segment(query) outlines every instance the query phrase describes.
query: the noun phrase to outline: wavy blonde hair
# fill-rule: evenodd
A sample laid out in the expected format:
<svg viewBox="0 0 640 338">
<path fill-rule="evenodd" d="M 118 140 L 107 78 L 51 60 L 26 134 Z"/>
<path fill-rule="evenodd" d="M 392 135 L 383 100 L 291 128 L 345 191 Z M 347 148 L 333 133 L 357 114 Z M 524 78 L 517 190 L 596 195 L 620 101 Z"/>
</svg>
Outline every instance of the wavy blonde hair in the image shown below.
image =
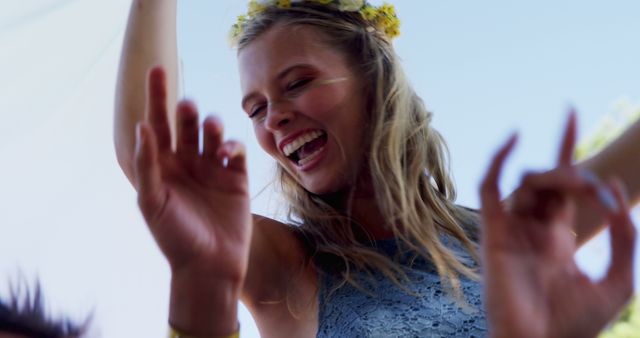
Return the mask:
<svg viewBox="0 0 640 338">
<path fill-rule="evenodd" d="M 359 13 L 343 12 L 311 2 L 300 2 L 287 9 L 269 8 L 247 23 L 238 39 L 238 52 L 274 25 L 302 25 L 316 28 L 326 40 L 327 45 L 345 54 L 351 65 L 364 80 L 368 114 L 368 124 L 365 131 L 369 175 L 374 187 L 377 205 L 397 240 L 415 252 L 433 262 L 441 278 L 454 294 L 459 295 L 459 274 L 474 278 L 478 277 L 474 267 L 465 263 L 443 243 L 441 236 L 446 235 L 457 239 L 477 261 L 477 216 L 475 212 L 454 204 L 455 188 L 449 173 L 447 147 L 440 134 L 431 127 L 432 116 L 407 81 L 393 47 L 384 33 L 370 29 Z M 349 282 L 359 288 L 359 284 L 352 274 L 353 270 L 379 270 L 403 289 L 402 282 L 406 275 L 400 265 L 371 247 L 371 237 L 349 217 L 349 210 L 338 209 L 321 196 L 310 193 L 278 164 L 276 176 L 288 205 L 289 220 L 296 225 L 307 245 L 310 259 L 316 264 L 336 270 L 342 275 L 343 279 L 332 291 Z"/>
</svg>

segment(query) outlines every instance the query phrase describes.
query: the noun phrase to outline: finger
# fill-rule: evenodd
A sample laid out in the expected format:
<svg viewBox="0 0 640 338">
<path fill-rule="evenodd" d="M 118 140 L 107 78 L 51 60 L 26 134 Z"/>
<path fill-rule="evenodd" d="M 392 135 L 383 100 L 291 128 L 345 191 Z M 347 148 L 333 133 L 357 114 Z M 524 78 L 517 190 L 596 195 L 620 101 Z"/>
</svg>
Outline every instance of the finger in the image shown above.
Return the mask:
<svg viewBox="0 0 640 338">
<path fill-rule="evenodd" d="M 595 207 L 603 205 L 609 208 L 615 203 L 609 189 L 605 189 L 595 175 L 585 170 L 579 170 L 573 166 L 561 166 L 553 170 L 542 173 L 528 173 L 523 178 L 520 187 L 514 194 L 512 205 L 512 210 L 517 214 L 530 216 L 540 220 L 546 221 L 555 215 L 557 211 L 565 207 L 569 198 L 579 198 L 588 197 L 589 200 L 600 201 Z M 571 227 L 571 223 L 562 223 Z"/>
<path fill-rule="evenodd" d="M 203 141 L 204 145 L 203 154 L 206 159 L 222 163 L 218 160 L 217 153 L 219 148 L 223 141 L 223 130 L 224 130 L 222 122 L 218 117 L 214 116 L 208 116 L 203 123 Z"/>
<path fill-rule="evenodd" d="M 224 143 L 217 153 L 218 159 L 227 159 L 226 167 L 234 171 L 241 172 L 246 172 L 246 150 L 244 146 L 241 142 L 231 140 Z"/>
<path fill-rule="evenodd" d="M 189 101 L 183 101 L 178 104 L 177 117 L 177 122 L 178 126 L 177 131 L 177 139 L 176 152 L 181 160 L 190 162 L 195 161 L 199 153 L 199 136 L 198 113 L 195 104 Z"/>
<path fill-rule="evenodd" d="M 171 134 L 168 120 L 167 99 L 166 76 L 164 69 L 160 66 L 156 66 L 149 71 L 148 77 L 147 90 L 146 119 L 150 124 L 155 133 L 157 145 L 160 152 L 170 151 L 171 145 Z"/>
<path fill-rule="evenodd" d="M 595 204 L 605 212 L 603 214 L 616 213 L 619 207 L 616 198 L 613 193 L 611 186 L 608 186 L 602 183 L 598 177 L 590 171 L 582 169 L 579 173 L 583 179 L 590 183 L 595 189 L 598 204 Z"/>
<path fill-rule="evenodd" d="M 575 150 L 576 136 L 576 114 L 574 109 L 572 108 L 569 113 L 569 114 L 560 149 L 560 152 L 558 156 L 558 166 L 570 166 L 572 162 L 573 156 Z"/>
<path fill-rule="evenodd" d="M 610 186 L 618 206 L 618 208 L 608 213 L 611 220 L 610 233 L 612 248 L 612 266 L 617 267 L 618 264 L 629 268 L 621 271 L 628 272 L 628 277 L 631 277 L 631 264 L 633 257 L 633 253 L 635 246 L 635 240 L 636 234 L 635 227 L 631 218 L 629 207 L 621 181 L 615 180 Z"/>
<path fill-rule="evenodd" d="M 157 139 L 152 128 L 146 122 L 139 122 L 136 128 L 136 146 L 134 168 L 136 187 L 138 194 L 138 202 L 141 210 L 146 219 L 150 219 L 161 207 L 163 203 L 164 195 L 162 192 L 161 177 L 161 172 L 158 160 L 158 150 Z"/>
<path fill-rule="evenodd" d="M 633 262 L 636 234 L 636 230 L 630 215 L 629 207 L 626 201 L 621 183 L 618 180 L 611 185 L 614 196 L 619 207 L 615 212 L 610 211 L 608 215 L 611 223 L 610 228 L 611 258 L 611 262 L 605 277 L 599 285 L 603 290 L 603 292 L 617 302 L 618 309 L 625 303 L 631 295 L 633 290 Z"/>
<path fill-rule="evenodd" d="M 543 172 L 528 172 L 523 177 L 520 185 L 522 189 L 541 190 L 553 189 L 569 193 L 575 191 L 582 191 L 591 187 L 594 187 L 595 182 L 587 178 L 585 174 L 573 167 L 569 166 L 570 167 L 562 167 Z"/>
<path fill-rule="evenodd" d="M 487 173 L 481 184 L 480 192 L 481 202 L 481 214 L 486 227 L 491 227 L 496 223 L 500 223 L 501 219 L 503 216 L 502 206 L 500 200 L 500 193 L 498 184 L 504 162 L 516 143 L 517 139 L 517 134 L 513 134 L 509 139 L 498 151 L 493 158 Z M 483 231 L 486 233 L 490 231 Z"/>
</svg>

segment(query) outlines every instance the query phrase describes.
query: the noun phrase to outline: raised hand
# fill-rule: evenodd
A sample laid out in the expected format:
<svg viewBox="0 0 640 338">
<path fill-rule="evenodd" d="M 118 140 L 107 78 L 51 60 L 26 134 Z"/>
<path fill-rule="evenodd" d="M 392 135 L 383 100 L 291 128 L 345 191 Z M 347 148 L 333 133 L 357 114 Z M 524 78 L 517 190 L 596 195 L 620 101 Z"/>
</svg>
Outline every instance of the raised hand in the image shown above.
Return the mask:
<svg viewBox="0 0 640 338">
<path fill-rule="evenodd" d="M 211 327 L 212 310 L 225 312 L 226 318 L 235 318 L 238 293 L 246 276 L 252 227 L 244 149 L 240 143 L 232 141 L 223 142 L 223 128 L 221 122 L 213 117 L 208 117 L 203 124 L 203 150 L 199 151 L 199 126 L 197 109 L 191 102 L 181 102 L 177 109 L 177 134 L 174 151 L 167 116 L 165 74 L 161 68 L 153 68 L 149 74 L 146 119 L 137 126 L 137 140 L 135 156 L 135 181 L 140 209 L 159 247 L 170 263 L 172 274 L 172 324 L 195 333 L 213 333 L 217 327 L 220 334 L 226 329 L 221 326 Z M 237 323 L 232 319 L 228 319 L 227 329 L 232 330 Z M 215 313 L 220 321 L 212 324 L 221 324 L 224 320 L 220 313 Z"/>
<path fill-rule="evenodd" d="M 514 137 L 501 148 L 493 160 L 481 187 L 483 232 L 482 237 L 483 270 L 486 304 L 492 337 L 594 337 L 619 311 L 632 293 L 632 264 L 635 236 L 635 229 L 630 218 L 628 206 L 619 185 L 605 186 L 591 175 L 578 170 L 570 164 L 575 142 L 575 119 L 572 115 L 565 133 L 557 167 L 550 172 L 527 174 L 505 207 L 501 200 L 498 181 L 504 161 L 516 142 Z M 577 196 L 590 197 L 596 207 L 603 209 L 611 224 L 612 261 L 605 277 L 599 281 L 592 281 L 578 269 L 574 261 L 575 245 L 575 200 Z"/>
</svg>

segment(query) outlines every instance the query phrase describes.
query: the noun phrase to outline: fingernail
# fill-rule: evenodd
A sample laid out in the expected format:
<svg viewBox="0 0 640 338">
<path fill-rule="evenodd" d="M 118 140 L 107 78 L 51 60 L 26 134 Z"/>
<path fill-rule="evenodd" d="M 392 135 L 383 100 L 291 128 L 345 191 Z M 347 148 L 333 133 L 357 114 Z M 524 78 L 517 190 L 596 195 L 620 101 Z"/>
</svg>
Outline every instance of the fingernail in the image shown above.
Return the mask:
<svg viewBox="0 0 640 338">
<path fill-rule="evenodd" d="M 136 126 L 136 135 L 137 143 L 141 143 L 143 140 L 143 136 L 142 127 L 140 123 L 139 122 Z"/>
<path fill-rule="evenodd" d="M 612 181 L 612 189 L 615 189 L 619 191 L 624 202 L 628 204 L 629 198 L 628 193 L 626 187 L 622 181 L 618 178 L 614 178 Z"/>
<path fill-rule="evenodd" d="M 590 171 L 582 169 L 577 172 L 585 181 L 593 186 L 596 190 L 596 194 L 601 203 L 611 212 L 615 213 L 619 210 L 619 206 L 613 194 L 609 188 L 603 184 L 597 176 Z"/>
<path fill-rule="evenodd" d="M 586 182 L 591 184 L 595 186 L 600 186 L 602 185 L 600 181 L 596 175 L 592 172 L 588 170 L 584 169 L 580 169 L 579 171 L 578 169 L 578 175 L 586 181 Z"/>
<path fill-rule="evenodd" d="M 602 204 L 606 206 L 612 213 L 617 213 L 619 209 L 618 203 L 617 202 L 613 194 L 610 190 L 610 189 L 604 186 L 600 186 L 597 190 L 597 194 Z"/>
</svg>

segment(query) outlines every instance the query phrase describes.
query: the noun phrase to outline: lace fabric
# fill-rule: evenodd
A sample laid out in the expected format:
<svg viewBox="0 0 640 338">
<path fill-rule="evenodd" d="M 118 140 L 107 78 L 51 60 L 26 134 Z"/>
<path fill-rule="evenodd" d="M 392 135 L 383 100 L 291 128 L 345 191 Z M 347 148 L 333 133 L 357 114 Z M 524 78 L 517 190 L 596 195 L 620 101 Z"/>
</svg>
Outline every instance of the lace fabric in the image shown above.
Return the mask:
<svg viewBox="0 0 640 338">
<path fill-rule="evenodd" d="M 356 276 L 366 292 L 358 289 L 348 283 L 332 293 L 328 293 L 341 279 L 320 270 L 319 315 L 318 337 L 487 337 L 486 318 L 482 302 L 482 288 L 479 282 L 460 276 L 461 290 L 466 301 L 466 305 L 447 293 L 441 285 L 440 278 L 433 264 L 420 257 L 409 266 L 412 257 L 411 253 L 401 252 L 397 261 L 405 267 L 410 281 L 404 285 L 416 295 L 411 295 L 397 286 L 380 272 L 376 271 L 370 276 L 366 273 Z M 376 241 L 376 248 L 391 257 L 397 256 L 399 250 L 395 240 Z M 449 242 L 462 258 L 471 259 L 461 247 Z"/>
</svg>

